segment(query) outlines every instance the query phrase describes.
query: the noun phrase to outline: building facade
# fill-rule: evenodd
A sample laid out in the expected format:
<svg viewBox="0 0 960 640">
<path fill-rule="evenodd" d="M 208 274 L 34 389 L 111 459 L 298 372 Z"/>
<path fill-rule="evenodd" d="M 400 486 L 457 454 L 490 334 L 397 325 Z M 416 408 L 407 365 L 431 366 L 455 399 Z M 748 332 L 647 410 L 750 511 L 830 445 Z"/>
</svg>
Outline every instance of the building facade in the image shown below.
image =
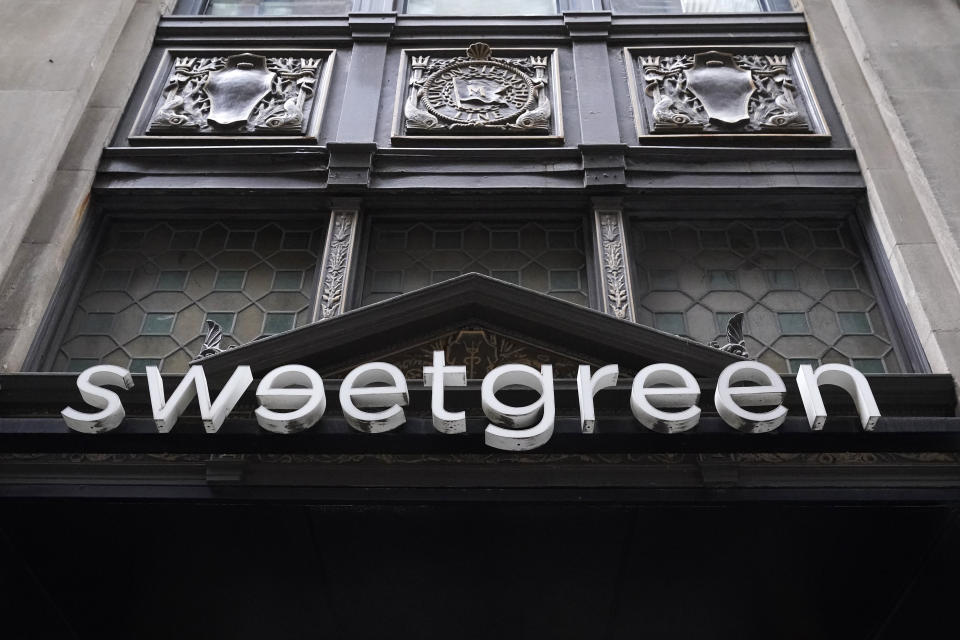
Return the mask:
<svg viewBox="0 0 960 640">
<path fill-rule="evenodd" d="M 0 463 L 2 549 L 12 570 L 10 618 L 39 637 L 167 636 L 186 628 L 234 637 L 305 634 L 308 628 L 339 635 L 903 637 L 937 631 L 960 541 L 956 371 L 960 370 L 959 140 L 949 81 L 960 8 L 948 0 L 0 0 L 6 62 L 0 69 L 6 233 L 0 242 Z M 323 377 L 325 416 L 272 434 L 255 411 L 260 394 L 248 379 L 225 422 L 192 403 L 166 423 L 153 396 L 170 397 L 191 366 L 201 366 L 214 396 L 248 366 L 252 380 L 300 363 Z M 530 366 L 540 399 L 527 407 L 551 432 L 518 437 L 518 424 L 493 437 L 481 410 L 482 381 L 500 365 Z M 785 382 L 786 418 L 768 427 L 735 427 L 721 410 L 724 371 L 748 361 Z M 634 375 L 668 362 L 694 378 L 702 414 L 682 428 L 646 423 L 633 406 Z M 401 422 L 357 426 L 343 390 L 363 363 L 386 362 L 407 386 Z M 82 404 L 77 375 L 104 364 L 119 368 L 126 420 L 77 433 L 59 414 Z M 850 380 L 860 374 L 879 404 L 880 420 L 840 389 L 825 393 L 827 426 L 807 418 L 802 373 L 840 364 Z M 443 383 L 464 427 L 440 426 L 423 371 L 441 351 L 446 364 L 464 368 Z M 619 375 L 597 392 L 595 425 L 586 425 L 578 367 L 618 364 Z M 115 620 L 71 576 L 94 573 L 93 585 L 125 584 Z M 205 584 L 210 616 L 182 594 L 182 584 Z M 130 572 L 103 539 L 121 536 L 125 555 L 146 568 Z M 91 551 L 50 550 L 55 531 Z M 499 397 L 509 408 L 536 396 L 506 388 Z M 376 606 L 347 596 L 376 588 Z"/>
</svg>

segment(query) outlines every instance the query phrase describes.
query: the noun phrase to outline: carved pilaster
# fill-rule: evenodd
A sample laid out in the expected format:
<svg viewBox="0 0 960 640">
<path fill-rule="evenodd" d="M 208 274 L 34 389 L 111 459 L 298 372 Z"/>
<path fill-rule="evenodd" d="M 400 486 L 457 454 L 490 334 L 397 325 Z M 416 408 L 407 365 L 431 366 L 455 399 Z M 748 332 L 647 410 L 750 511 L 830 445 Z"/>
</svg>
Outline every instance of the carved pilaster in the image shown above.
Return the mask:
<svg viewBox="0 0 960 640">
<path fill-rule="evenodd" d="M 599 266 L 603 312 L 621 319 L 635 321 L 632 286 L 630 279 L 630 269 L 629 250 L 623 220 L 623 212 L 618 203 L 594 201 L 595 248 Z"/>
<path fill-rule="evenodd" d="M 331 219 L 319 277 L 319 284 L 313 319 L 317 321 L 337 316 L 344 311 L 350 282 L 350 275 L 357 227 L 359 219 L 359 204 L 356 200 L 343 203 L 336 203 L 331 213 Z"/>
</svg>

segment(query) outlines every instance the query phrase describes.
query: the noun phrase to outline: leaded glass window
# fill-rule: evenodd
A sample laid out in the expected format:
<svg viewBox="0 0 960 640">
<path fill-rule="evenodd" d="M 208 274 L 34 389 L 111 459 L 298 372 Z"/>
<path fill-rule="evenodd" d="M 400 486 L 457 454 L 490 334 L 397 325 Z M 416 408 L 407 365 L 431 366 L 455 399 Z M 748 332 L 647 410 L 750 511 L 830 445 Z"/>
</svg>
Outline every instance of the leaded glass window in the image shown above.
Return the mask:
<svg viewBox="0 0 960 640">
<path fill-rule="evenodd" d="M 632 13 L 637 14 L 652 13 L 656 14 L 677 13 L 734 13 L 776 11 L 793 11 L 790 0 L 611 0 L 612 9 L 618 13 Z"/>
<path fill-rule="evenodd" d="M 239 220 L 227 223 L 182 221 L 168 222 L 117 222 L 111 226 L 100 249 L 56 356 L 55 370 L 80 370 L 98 363 L 119 365 L 141 373 L 146 366 L 160 366 L 163 371 L 185 371 L 190 360 L 200 352 L 206 318 L 215 321 L 224 329 L 223 347 L 246 343 L 262 336 L 282 332 L 309 322 L 315 269 L 325 241 L 326 221 L 289 221 L 270 223 Z"/>
<path fill-rule="evenodd" d="M 434 222 L 379 223 L 373 225 L 366 261 L 361 304 L 372 303 L 467 273 L 476 272 L 583 305 L 588 303 L 582 223 L 551 222 L 518 223 L 468 222 L 460 223 Z"/>
<path fill-rule="evenodd" d="M 750 221 L 633 221 L 638 322 L 703 342 L 716 340 L 724 344 L 726 324 L 735 312 L 745 312 L 744 330 L 750 355 L 782 372 L 795 372 L 801 364 L 846 363 L 868 373 L 901 371 L 900 366 L 861 255 L 845 222 L 836 220 Z"/>
<path fill-rule="evenodd" d="M 298 15 L 345 15 L 352 10 L 353 0 L 208 0 L 203 12 L 208 15 L 221 16 L 275 16 Z"/>
<path fill-rule="evenodd" d="M 526 15 L 544 15 L 555 14 L 557 10 L 556 0 L 484 0 L 480 1 L 474 0 L 406 0 L 405 13 L 416 15 L 469 16 Z"/>
</svg>

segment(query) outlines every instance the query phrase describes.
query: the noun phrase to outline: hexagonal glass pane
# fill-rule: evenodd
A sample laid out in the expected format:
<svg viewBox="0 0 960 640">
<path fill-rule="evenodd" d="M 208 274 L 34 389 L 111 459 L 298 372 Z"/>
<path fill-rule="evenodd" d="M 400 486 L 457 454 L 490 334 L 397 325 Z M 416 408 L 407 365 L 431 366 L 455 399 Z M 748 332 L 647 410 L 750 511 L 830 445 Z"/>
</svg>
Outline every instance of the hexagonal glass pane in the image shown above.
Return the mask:
<svg viewBox="0 0 960 640">
<path fill-rule="evenodd" d="M 115 314 L 111 313 L 88 313 L 84 319 L 82 330 L 84 333 L 95 334 L 109 334 L 113 326 Z"/>
<path fill-rule="evenodd" d="M 275 272 L 272 290 L 279 291 L 299 291 L 302 285 L 303 275 L 303 271 L 286 270 Z"/>
<path fill-rule="evenodd" d="M 846 334 L 870 334 L 871 330 L 870 323 L 867 314 L 863 312 L 838 312 L 839 323 L 842 331 Z"/>
<path fill-rule="evenodd" d="M 726 270 L 711 270 L 709 273 L 709 283 L 712 290 L 733 290 L 737 289 L 737 281 L 735 272 Z"/>
<path fill-rule="evenodd" d="M 650 271 L 649 275 L 650 281 L 650 288 L 654 290 L 673 291 L 679 288 L 679 278 L 676 270 L 672 269 L 655 269 Z"/>
<path fill-rule="evenodd" d="M 157 290 L 164 290 L 181 291 L 185 289 L 188 271 L 182 270 L 164 270 L 160 272 L 157 283 Z"/>
<path fill-rule="evenodd" d="M 206 314 L 205 320 L 213 321 L 219 325 L 224 334 L 228 334 L 232 332 L 236 318 L 236 313 L 232 312 L 210 312 Z"/>
<path fill-rule="evenodd" d="M 796 273 L 792 270 L 780 269 L 766 271 L 771 288 L 776 289 L 782 289 L 793 290 L 798 288 Z"/>
<path fill-rule="evenodd" d="M 168 335 L 172 331 L 176 315 L 172 313 L 148 313 L 145 317 L 142 330 L 143 334 L 160 335 Z"/>
<path fill-rule="evenodd" d="M 810 329 L 805 313 L 782 312 L 777 314 L 778 323 L 783 334 L 810 334 Z"/>
<path fill-rule="evenodd" d="M 683 313 L 656 313 L 654 317 L 655 328 L 668 333 L 679 335 L 684 335 L 686 331 Z"/>
<path fill-rule="evenodd" d="M 130 359 L 129 371 L 132 373 L 145 373 L 148 366 L 153 367 L 161 367 L 161 358 L 138 358 L 140 357 Z"/>
<path fill-rule="evenodd" d="M 826 269 L 824 270 L 829 286 L 833 289 L 857 289 L 857 282 L 852 269 Z"/>
<path fill-rule="evenodd" d="M 820 366 L 820 362 L 818 359 L 806 358 L 792 358 L 788 360 L 790 373 L 798 373 L 800 366 L 806 365 L 810 366 L 815 370 Z"/>
<path fill-rule="evenodd" d="M 242 290 L 246 272 L 237 270 L 225 270 L 217 273 L 214 285 L 214 290 L 229 291 L 233 291 Z"/>
<path fill-rule="evenodd" d="M 264 320 L 263 333 L 266 335 L 271 335 L 290 330 L 294 327 L 296 320 L 296 314 L 292 313 L 267 313 Z"/>
<path fill-rule="evenodd" d="M 886 373 L 886 369 L 883 360 L 878 358 L 853 358 L 851 361 L 852 366 L 864 374 L 879 374 Z"/>
</svg>

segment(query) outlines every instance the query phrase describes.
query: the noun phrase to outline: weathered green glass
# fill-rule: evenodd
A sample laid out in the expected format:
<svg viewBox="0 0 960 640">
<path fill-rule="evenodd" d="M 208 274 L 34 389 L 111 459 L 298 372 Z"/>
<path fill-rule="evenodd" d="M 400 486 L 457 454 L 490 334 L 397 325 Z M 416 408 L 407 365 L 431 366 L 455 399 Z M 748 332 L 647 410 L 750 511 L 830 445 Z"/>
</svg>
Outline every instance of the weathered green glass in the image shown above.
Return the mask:
<svg viewBox="0 0 960 640">
<path fill-rule="evenodd" d="M 209 0 L 205 8 L 205 13 L 209 15 L 222 16 L 273 16 L 296 15 L 345 15 L 352 10 L 353 0 Z"/>
<path fill-rule="evenodd" d="M 390 223 L 374 224 L 366 261 L 361 303 L 369 304 L 470 272 L 480 273 L 582 305 L 588 304 L 582 224 L 578 223 L 550 222 L 508 223 L 481 222 L 461 223 Z"/>
<path fill-rule="evenodd" d="M 744 331 L 749 354 L 781 372 L 795 371 L 800 364 L 843 363 L 871 372 L 901 370 L 862 259 L 845 222 L 834 220 L 753 220 L 649 221 L 633 220 L 633 258 L 637 265 L 637 316 L 640 323 L 706 343 L 715 340 L 726 343 L 726 324 L 735 312 L 745 312 Z"/>
<path fill-rule="evenodd" d="M 547 15 L 557 13 L 556 0 L 406 0 L 406 8 L 405 13 L 418 15 L 483 16 L 512 15 Z"/>
<path fill-rule="evenodd" d="M 313 294 L 314 273 L 325 242 L 326 220 L 275 222 L 240 220 L 225 223 L 204 221 L 122 222 L 112 224 L 100 249 L 54 362 L 56 370 L 74 370 L 102 362 L 140 370 L 151 364 L 171 372 L 184 371 L 201 350 L 207 318 L 220 324 L 225 335 L 221 347 L 247 343 L 263 335 L 277 333 L 307 323 Z"/>
</svg>

